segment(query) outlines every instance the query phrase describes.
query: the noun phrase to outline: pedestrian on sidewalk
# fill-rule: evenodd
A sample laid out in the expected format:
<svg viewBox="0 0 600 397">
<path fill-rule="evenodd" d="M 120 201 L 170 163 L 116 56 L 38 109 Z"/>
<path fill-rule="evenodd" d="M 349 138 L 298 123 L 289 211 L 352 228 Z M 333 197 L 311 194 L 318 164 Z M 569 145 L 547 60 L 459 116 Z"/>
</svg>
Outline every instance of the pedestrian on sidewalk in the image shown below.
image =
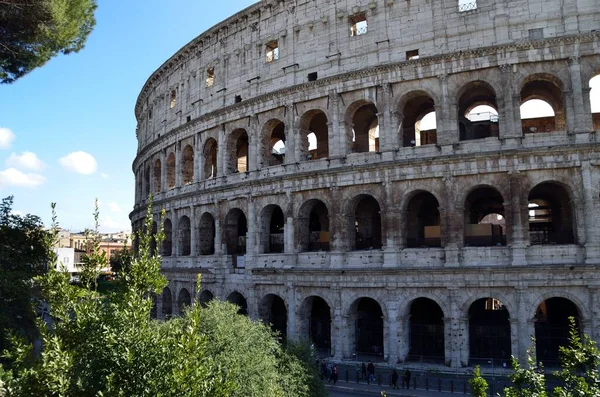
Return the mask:
<svg viewBox="0 0 600 397">
<path fill-rule="evenodd" d="M 398 373 L 395 368 L 392 373 L 391 380 L 391 382 L 393 389 L 398 389 L 397 382 L 399 377 Z"/>
<path fill-rule="evenodd" d="M 409 369 L 406 369 L 405 374 L 404 372 L 403 383 L 403 387 L 405 383 L 408 390 L 410 387 L 410 385 L 411 373 Z"/>
<path fill-rule="evenodd" d="M 361 368 L 361 380 L 367 380 L 367 368 L 365 363 L 363 361 Z"/>
<path fill-rule="evenodd" d="M 338 378 L 338 369 L 336 365 L 334 365 L 332 371 L 332 377 L 334 385 L 336 385 Z"/>
<path fill-rule="evenodd" d="M 370 361 L 369 361 L 367 366 L 368 376 L 368 382 L 374 382 L 375 380 L 375 369 L 374 364 Z"/>
</svg>

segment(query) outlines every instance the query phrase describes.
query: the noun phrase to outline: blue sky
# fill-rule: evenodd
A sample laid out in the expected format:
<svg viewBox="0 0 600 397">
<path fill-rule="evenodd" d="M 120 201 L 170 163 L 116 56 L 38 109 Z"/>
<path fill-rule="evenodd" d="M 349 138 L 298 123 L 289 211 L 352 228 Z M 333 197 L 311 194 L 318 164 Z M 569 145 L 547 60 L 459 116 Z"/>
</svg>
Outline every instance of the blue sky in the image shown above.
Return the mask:
<svg viewBox="0 0 600 397">
<path fill-rule="evenodd" d="M 177 0 L 168 2 L 155 0 L 101 0 L 97 13 L 97 26 L 89 38 L 85 49 L 76 55 L 60 56 L 13 84 L 0 86 L 0 196 L 15 195 L 14 211 L 40 215 L 47 223 L 50 218 L 50 202 L 56 202 L 60 225 L 75 231 L 91 226 L 94 198 L 100 199 L 101 231 L 116 231 L 130 228 L 128 214 L 132 209 L 134 197 L 134 179 L 131 167 L 136 151 L 134 104 L 143 84 L 153 71 L 184 45 L 209 27 L 252 4 L 255 0 L 226 0 L 216 4 L 203 0 Z M 600 75 L 593 93 L 600 97 Z M 600 98 L 595 101 L 595 111 L 600 111 Z"/>
<path fill-rule="evenodd" d="M 186 43 L 213 25 L 255 2 L 251 0 L 226 0 L 216 4 L 203 0 L 160 1 L 156 0 L 100 0 L 96 16 L 97 24 L 81 53 L 58 57 L 11 85 L 0 85 L 0 196 L 15 195 L 14 211 L 40 215 L 46 223 L 50 220 L 50 202 L 56 202 L 60 225 L 75 231 L 91 226 L 94 198 L 100 199 L 101 231 L 116 231 L 130 228 L 128 214 L 134 205 L 134 180 L 131 165 L 136 153 L 134 105 L 142 86 L 151 73 Z"/>
</svg>

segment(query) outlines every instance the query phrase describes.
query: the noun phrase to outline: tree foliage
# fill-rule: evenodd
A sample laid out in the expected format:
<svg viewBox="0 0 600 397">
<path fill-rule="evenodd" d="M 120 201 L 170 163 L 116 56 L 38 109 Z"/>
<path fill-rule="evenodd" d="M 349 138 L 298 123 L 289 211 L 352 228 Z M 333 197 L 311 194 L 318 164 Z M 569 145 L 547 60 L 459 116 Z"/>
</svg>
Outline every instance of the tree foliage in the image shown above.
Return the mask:
<svg viewBox="0 0 600 397">
<path fill-rule="evenodd" d="M 471 391 L 472 397 L 487 397 L 488 384 L 486 380 L 481 376 L 481 371 L 479 366 L 475 366 L 473 378 L 469 380 L 469 384 Z"/>
<path fill-rule="evenodd" d="M 35 328 L 35 315 L 33 302 L 34 294 L 32 281 L 34 277 L 42 274 L 52 254 L 49 248 L 50 236 L 43 228 L 42 222 L 37 216 L 31 215 L 22 216 L 12 213 L 13 196 L 2 199 L 0 207 L 0 350 L 5 349 L 8 335 L 14 333 L 30 339 L 36 335 Z"/>
<path fill-rule="evenodd" d="M 513 373 L 508 377 L 514 385 L 504 389 L 505 397 L 547 397 L 546 384 L 543 364 L 535 361 L 535 342 L 532 345 L 527 351 L 527 367 L 522 367 L 516 358 L 512 357 L 512 363 Z"/>
<path fill-rule="evenodd" d="M 161 258 L 150 254 L 151 233 L 139 231 L 140 251 L 121 275 L 121 288 L 105 294 L 98 293 L 90 280 L 83 280 L 79 286 L 70 284 L 67 275 L 54 270 L 39 279 L 41 289 L 51 308 L 53 325 L 39 324 L 44 347 L 39 356 L 33 355 L 31 346 L 21 342 L 7 355 L 13 362 L 13 370 L 3 375 L 7 396 L 195 396 L 321 396 L 326 394 L 321 384 L 315 381 L 314 370 L 303 360 L 300 347 L 283 348 L 268 326 L 236 313 L 238 308 L 230 303 L 213 301 L 206 307 L 195 305 L 185 310 L 184 315 L 165 322 L 150 319 L 153 295 L 160 293 L 166 285 L 166 279 L 159 273 Z M 90 276 L 94 273 L 94 263 L 101 267 L 96 247 L 88 260 Z M 152 212 L 149 206 L 145 230 L 152 231 Z M 156 237 L 158 244 L 165 238 L 161 226 Z"/>
<path fill-rule="evenodd" d="M 87 38 L 95 26 L 95 20 L 94 13 L 97 7 L 96 0 L 1 0 L 0 5 L 0 82 L 9 84 L 32 70 L 43 65 L 49 60 L 60 53 L 67 54 L 80 51 L 84 46 Z"/>
<path fill-rule="evenodd" d="M 117 274 L 117 277 L 127 272 L 134 258 L 134 253 L 132 249 L 124 246 L 122 249 L 113 251 L 109 260 L 111 271 Z"/>
</svg>

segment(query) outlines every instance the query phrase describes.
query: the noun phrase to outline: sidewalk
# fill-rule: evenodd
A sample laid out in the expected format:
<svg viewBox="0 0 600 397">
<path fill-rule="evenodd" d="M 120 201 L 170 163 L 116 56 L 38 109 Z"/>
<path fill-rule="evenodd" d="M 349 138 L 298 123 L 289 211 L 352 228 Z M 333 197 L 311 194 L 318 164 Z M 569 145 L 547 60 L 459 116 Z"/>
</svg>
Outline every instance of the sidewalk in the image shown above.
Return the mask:
<svg viewBox="0 0 600 397">
<path fill-rule="evenodd" d="M 429 391 L 417 388 L 416 390 L 412 389 L 394 389 L 390 386 L 372 384 L 347 382 L 344 380 L 339 380 L 335 386 L 331 384 L 325 383 L 327 390 L 350 395 L 355 394 L 371 394 L 374 396 L 381 396 L 381 392 L 385 391 L 386 395 L 392 397 L 449 397 L 453 395 L 459 396 L 463 396 L 463 390 L 455 391 L 454 393 L 446 392 L 440 392 L 436 390 L 429 390 Z M 466 394 L 470 396 L 470 392 Z"/>
</svg>

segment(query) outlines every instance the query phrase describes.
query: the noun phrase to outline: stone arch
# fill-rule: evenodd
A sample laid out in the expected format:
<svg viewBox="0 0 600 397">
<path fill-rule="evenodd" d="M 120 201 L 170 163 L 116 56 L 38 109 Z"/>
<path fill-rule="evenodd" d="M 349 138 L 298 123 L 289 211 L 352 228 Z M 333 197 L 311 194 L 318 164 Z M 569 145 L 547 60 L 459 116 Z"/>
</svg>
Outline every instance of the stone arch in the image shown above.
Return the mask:
<svg viewBox="0 0 600 397">
<path fill-rule="evenodd" d="M 285 230 L 286 217 L 281 207 L 275 204 L 269 204 L 262 209 L 260 216 L 260 245 L 262 253 L 284 253 Z"/>
<path fill-rule="evenodd" d="M 190 306 L 192 302 L 190 293 L 189 292 L 186 288 L 182 288 L 179 292 L 178 297 L 178 309 L 179 315 L 183 315 L 186 307 Z"/>
<path fill-rule="evenodd" d="M 352 199 L 349 206 L 349 233 L 351 250 L 378 249 L 382 249 L 382 232 L 381 207 L 378 200 L 370 194 L 360 194 Z"/>
<path fill-rule="evenodd" d="M 445 362 L 445 337 L 444 320 L 445 316 L 442 307 L 438 304 L 436 300 L 424 297 L 419 297 L 414 299 L 408 304 L 409 332 L 409 352 L 407 358 L 408 361 L 428 362 Z"/>
<path fill-rule="evenodd" d="M 348 106 L 345 118 L 349 136 L 347 141 L 351 144 L 350 151 L 356 153 L 369 152 L 379 152 L 379 128 L 378 111 L 377 107 L 373 102 L 366 100 L 359 100 Z"/>
<path fill-rule="evenodd" d="M 167 189 L 171 189 L 175 188 L 176 184 L 176 167 L 175 154 L 172 152 L 170 152 L 167 157 L 166 163 L 166 167 Z"/>
<path fill-rule="evenodd" d="M 265 123 L 262 129 L 262 137 L 261 141 L 262 149 L 262 157 L 261 161 L 262 165 L 266 167 L 284 164 L 285 155 L 287 147 L 286 146 L 287 142 L 286 137 L 286 126 L 281 120 L 273 118 Z M 283 148 L 280 147 L 283 142 Z"/>
<path fill-rule="evenodd" d="M 148 199 L 148 198 L 151 193 L 150 182 L 151 184 L 151 170 L 150 165 L 146 165 L 144 173 L 144 195 L 143 199 Z"/>
<path fill-rule="evenodd" d="M 309 160 L 315 160 L 329 157 L 329 124 L 326 112 L 320 109 L 313 109 L 304 113 L 301 117 L 299 123 L 301 137 L 300 141 L 301 151 L 304 159 Z M 315 137 L 310 137 L 312 133 Z"/>
<path fill-rule="evenodd" d="M 439 202 L 433 194 L 427 191 L 421 190 L 411 192 L 410 198 L 406 203 L 406 218 L 404 223 L 406 240 L 406 247 L 410 248 L 425 247 L 441 247 L 441 218 L 439 208 Z"/>
<path fill-rule="evenodd" d="M 348 327 L 350 340 L 353 341 L 354 351 L 356 355 L 356 359 L 359 360 L 369 357 L 380 362 L 384 357 L 384 312 L 382 307 L 377 300 L 369 297 L 361 297 L 353 301 L 348 311 L 348 316 L 349 322 Z"/>
<path fill-rule="evenodd" d="M 249 151 L 249 144 L 250 140 L 248 132 L 242 128 L 237 128 L 231 132 L 228 141 L 227 149 L 228 157 L 228 173 L 240 173 L 249 171 L 248 162 L 251 154 Z"/>
<path fill-rule="evenodd" d="M 208 212 L 204 212 L 200 218 L 198 229 L 198 245 L 199 249 L 198 253 L 201 255 L 213 255 L 215 252 L 215 240 L 216 234 L 215 220 L 213 216 Z"/>
<path fill-rule="evenodd" d="M 199 304 L 203 307 L 206 307 L 210 301 L 214 300 L 214 295 L 210 290 L 206 289 L 205 288 L 198 296 L 198 300 Z"/>
<path fill-rule="evenodd" d="M 300 208 L 296 221 L 298 229 L 299 252 L 314 251 L 329 251 L 331 238 L 330 213 L 326 204 L 322 201 L 316 198 L 305 201 Z"/>
<path fill-rule="evenodd" d="M 167 218 L 164 221 L 163 228 L 165 237 L 162 243 L 162 256 L 172 256 L 172 247 L 173 231 L 171 219 Z"/>
<path fill-rule="evenodd" d="M 162 185 L 161 187 L 162 173 L 161 161 L 160 159 L 156 159 L 155 163 L 154 161 L 153 178 L 154 187 L 153 192 L 156 194 L 161 192 Z"/>
<path fill-rule="evenodd" d="M 311 342 L 317 352 L 322 356 L 329 357 L 331 350 L 331 319 L 332 321 L 331 305 L 322 297 L 316 295 L 312 295 L 304 299 L 299 309 L 300 321 L 300 330 L 299 334 Z"/>
<path fill-rule="evenodd" d="M 194 179 L 194 150 L 191 145 L 186 145 L 182 152 L 182 157 L 181 172 L 182 184 L 185 185 L 193 183 Z"/>
<path fill-rule="evenodd" d="M 470 191 L 465 200 L 464 205 L 464 240 L 465 246 L 502 246 L 506 245 L 506 233 L 508 226 L 506 223 L 506 217 L 503 197 L 499 190 L 489 185 L 480 185 Z"/>
<path fill-rule="evenodd" d="M 184 215 L 180 219 L 178 224 L 179 246 L 179 250 L 178 254 L 181 256 L 189 256 L 191 253 L 191 225 L 189 217 Z"/>
<path fill-rule="evenodd" d="M 522 81 L 520 92 L 520 97 L 521 105 L 531 100 L 540 100 L 550 105 L 554 112 L 554 116 L 550 117 L 534 117 L 527 119 L 521 116 L 523 133 L 540 132 L 548 132 L 566 130 L 566 115 L 564 95 L 564 85 L 558 77 L 548 73 L 537 73 L 528 76 Z"/>
<path fill-rule="evenodd" d="M 577 305 L 572 299 L 554 295 L 543 300 L 538 305 L 534 317 L 536 344 L 536 358 L 547 366 L 558 364 L 559 351 L 559 347 L 567 345 L 569 339 L 570 323 L 569 318 L 573 317 L 575 321 L 575 326 L 581 334 L 583 317 L 581 313 L 581 305 Z"/>
<path fill-rule="evenodd" d="M 227 301 L 239 307 L 238 312 L 238 314 L 245 315 L 243 316 L 248 316 L 248 306 L 246 298 L 239 292 L 237 291 L 232 291 L 227 297 Z"/>
<path fill-rule="evenodd" d="M 497 365 L 502 365 L 505 363 L 509 363 L 512 351 L 511 340 L 510 312 L 503 302 L 493 297 L 486 297 L 475 300 L 468 308 L 469 328 L 469 352 L 470 362 L 474 363 L 481 362 L 486 363 L 490 360 L 498 360 Z"/>
<path fill-rule="evenodd" d="M 278 332 L 282 339 L 287 339 L 287 323 L 288 319 L 287 306 L 284 300 L 279 296 L 275 294 L 266 294 L 261 300 L 259 306 L 259 318 L 266 323 L 270 324 L 273 331 Z"/>
<path fill-rule="evenodd" d="M 426 116 L 433 112 L 435 121 L 436 113 L 435 102 L 431 93 L 421 89 L 405 93 L 398 103 L 398 108 L 400 119 L 400 134 L 402 143 L 404 147 L 411 147 L 437 143 L 437 129 L 427 129 L 423 130 L 420 128 L 421 120 Z"/>
<path fill-rule="evenodd" d="M 171 291 L 169 287 L 165 287 L 163 290 L 161 297 L 162 305 L 162 318 L 167 318 L 171 317 L 173 313 L 172 310 L 172 295 Z"/>
<path fill-rule="evenodd" d="M 246 252 L 246 235 L 248 230 L 247 223 L 247 219 L 243 211 L 237 207 L 228 212 L 225 218 L 225 224 L 223 230 L 223 242 L 226 247 L 226 253 L 229 255 L 244 255 Z"/>
<path fill-rule="evenodd" d="M 218 152 L 218 146 L 217 141 L 213 138 L 209 138 L 205 143 L 203 149 L 203 179 L 207 179 L 216 178 L 218 170 L 217 164 Z"/>
<path fill-rule="evenodd" d="M 552 244 L 573 244 L 575 241 L 575 236 L 576 224 L 571 202 L 571 195 L 568 188 L 562 184 L 554 181 L 546 181 L 538 184 L 530 190 L 528 198 L 529 230 L 531 244 L 537 245 Z"/>
<path fill-rule="evenodd" d="M 458 92 L 457 98 L 458 108 L 458 124 L 460 135 L 460 140 L 468 140 L 499 136 L 498 115 L 498 107 L 495 89 L 487 82 L 480 80 L 476 80 L 465 84 Z M 486 115 L 475 117 L 470 116 L 471 111 L 478 106 L 488 106 L 494 109 L 496 114 L 490 113 Z"/>
</svg>

